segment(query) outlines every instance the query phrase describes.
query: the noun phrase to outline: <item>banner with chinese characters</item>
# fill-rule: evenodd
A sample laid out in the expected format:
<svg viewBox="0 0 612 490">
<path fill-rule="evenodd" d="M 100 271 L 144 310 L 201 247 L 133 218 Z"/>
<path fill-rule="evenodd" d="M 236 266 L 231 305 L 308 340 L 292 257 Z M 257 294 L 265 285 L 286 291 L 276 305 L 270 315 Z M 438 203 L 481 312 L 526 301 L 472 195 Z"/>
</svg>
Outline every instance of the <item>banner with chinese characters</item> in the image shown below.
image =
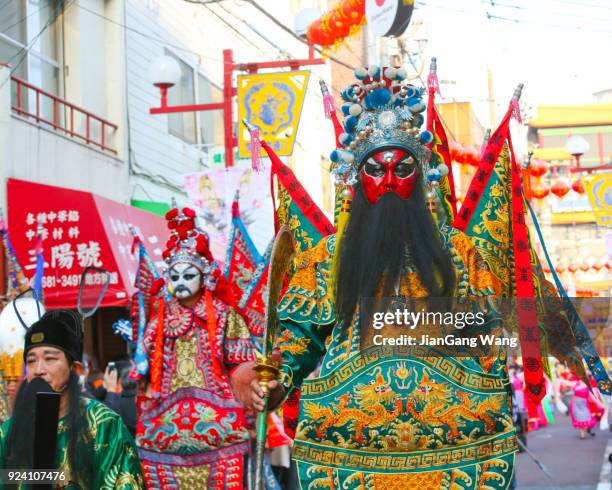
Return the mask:
<svg viewBox="0 0 612 490">
<path fill-rule="evenodd" d="M 582 177 L 585 189 L 589 199 L 598 224 L 612 226 L 612 172 L 605 173 L 593 174 Z"/>
<path fill-rule="evenodd" d="M 296 71 L 292 72 L 258 74 L 238 76 L 238 109 L 239 121 L 245 120 L 260 130 L 260 138 L 264 140 L 281 156 L 288 156 L 292 153 L 309 77 L 309 71 Z M 239 124 L 239 158 L 250 158 L 250 137 L 249 132 L 243 124 Z"/>
<path fill-rule="evenodd" d="M 137 266 L 137 255 L 131 253 L 132 236 L 128 227 L 133 227 L 140 236 L 154 261 L 161 265 L 161 253 L 168 234 L 163 217 L 157 216 L 90 193 L 13 179 L 8 179 L 7 186 L 8 214 L 8 232 L 17 257 L 29 279 L 33 278 L 36 265 L 36 231 L 39 222 L 42 226 L 44 268 L 43 289 L 46 308 L 76 308 L 80 277 L 84 268 L 88 266 L 102 267 L 110 273 L 110 286 L 100 306 L 125 306 L 134 289 L 133 285 Z"/>
</svg>

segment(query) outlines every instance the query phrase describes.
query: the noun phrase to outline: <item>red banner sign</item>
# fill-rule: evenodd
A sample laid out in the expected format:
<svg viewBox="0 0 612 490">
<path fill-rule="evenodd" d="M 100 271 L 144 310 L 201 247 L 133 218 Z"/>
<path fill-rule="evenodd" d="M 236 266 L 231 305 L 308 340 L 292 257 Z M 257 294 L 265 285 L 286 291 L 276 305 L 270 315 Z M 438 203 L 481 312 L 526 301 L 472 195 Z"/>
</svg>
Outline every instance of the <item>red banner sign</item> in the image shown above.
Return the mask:
<svg viewBox="0 0 612 490">
<path fill-rule="evenodd" d="M 153 260 L 161 262 L 161 254 L 168 232 L 162 217 L 86 192 L 12 179 L 8 179 L 7 188 L 9 236 L 26 275 L 30 279 L 34 277 L 36 266 L 36 238 L 38 222 L 42 224 L 44 268 L 43 289 L 46 308 L 76 308 L 80 276 L 85 267 L 94 266 L 106 269 L 110 275 L 110 286 L 100 306 L 125 306 L 132 292 L 137 264 L 137 256 L 131 253 L 132 237 L 128 227 L 133 226 L 147 248 Z"/>
</svg>

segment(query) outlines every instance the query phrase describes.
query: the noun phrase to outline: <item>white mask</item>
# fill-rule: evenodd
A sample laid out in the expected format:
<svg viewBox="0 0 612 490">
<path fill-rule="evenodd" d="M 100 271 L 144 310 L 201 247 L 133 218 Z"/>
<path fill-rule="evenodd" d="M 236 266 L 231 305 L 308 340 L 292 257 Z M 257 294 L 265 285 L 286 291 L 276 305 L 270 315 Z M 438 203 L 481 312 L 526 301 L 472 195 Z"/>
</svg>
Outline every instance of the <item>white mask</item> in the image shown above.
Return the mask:
<svg viewBox="0 0 612 490">
<path fill-rule="evenodd" d="M 169 270 L 168 274 L 172 288 L 173 295 L 179 299 L 187 299 L 198 293 L 202 287 L 202 279 L 200 271 L 192 265 L 187 263 L 177 263 Z"/>
</svg>

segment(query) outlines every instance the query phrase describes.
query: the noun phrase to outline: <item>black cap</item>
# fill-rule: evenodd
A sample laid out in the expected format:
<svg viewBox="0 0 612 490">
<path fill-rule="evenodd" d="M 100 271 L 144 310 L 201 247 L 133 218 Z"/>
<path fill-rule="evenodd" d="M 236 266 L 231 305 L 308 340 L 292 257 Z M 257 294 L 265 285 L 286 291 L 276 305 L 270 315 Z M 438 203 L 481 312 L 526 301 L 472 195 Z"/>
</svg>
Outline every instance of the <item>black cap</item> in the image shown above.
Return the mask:
<svg viewBox="0 0 612 490">
<path fill-rule="evenodd" d="M 71 310 L 53 310 L 46 313 L 36 322 L 31 326 L 25 336 L 24 359 L 31 348 L 42 346 L 51 346 L 62 350 L 71 357 L 72 361 L 82 361 L 83 348 L 82 333 L 82 327 L 80 319 Z"/>
</svg>

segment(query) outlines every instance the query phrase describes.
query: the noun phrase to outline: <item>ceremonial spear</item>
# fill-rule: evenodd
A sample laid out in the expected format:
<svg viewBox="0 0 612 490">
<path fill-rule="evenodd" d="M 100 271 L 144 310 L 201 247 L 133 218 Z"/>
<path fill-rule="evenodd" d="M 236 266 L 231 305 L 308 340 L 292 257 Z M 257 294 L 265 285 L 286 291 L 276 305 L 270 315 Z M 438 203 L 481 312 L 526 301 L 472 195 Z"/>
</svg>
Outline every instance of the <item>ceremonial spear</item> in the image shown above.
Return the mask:
<svg viewBox="0 0 612 490">
<path fill-rule="evenodd" d="M 263 466 L 265 449 L 267 437 L 267 418 L 269 395 L 268 383 L 276 379 L 279 373 L 280 364 L 272 358 L 274 343 L 279 324 L 277 309 L 278 302 L 283 286 L 284 278 L 294 252 L 293 237 L 287 226 L 281 226 L 275 238 L 272 249 L 268 271 L 268 295 L 266 307 L 266 318 L 261 353 L 256 351 L 257 358 L 255 368 L 258 374 L 259 382 L 264 394 L 264 409 L 257 414 L 257 429 L 254 490 L 263 490 Z M 252 135 L 256 128 L 243 118 L 243 123 Z M 260 152 L 259 144 L 251 146 L 251 151 Z"/>
</svg>

